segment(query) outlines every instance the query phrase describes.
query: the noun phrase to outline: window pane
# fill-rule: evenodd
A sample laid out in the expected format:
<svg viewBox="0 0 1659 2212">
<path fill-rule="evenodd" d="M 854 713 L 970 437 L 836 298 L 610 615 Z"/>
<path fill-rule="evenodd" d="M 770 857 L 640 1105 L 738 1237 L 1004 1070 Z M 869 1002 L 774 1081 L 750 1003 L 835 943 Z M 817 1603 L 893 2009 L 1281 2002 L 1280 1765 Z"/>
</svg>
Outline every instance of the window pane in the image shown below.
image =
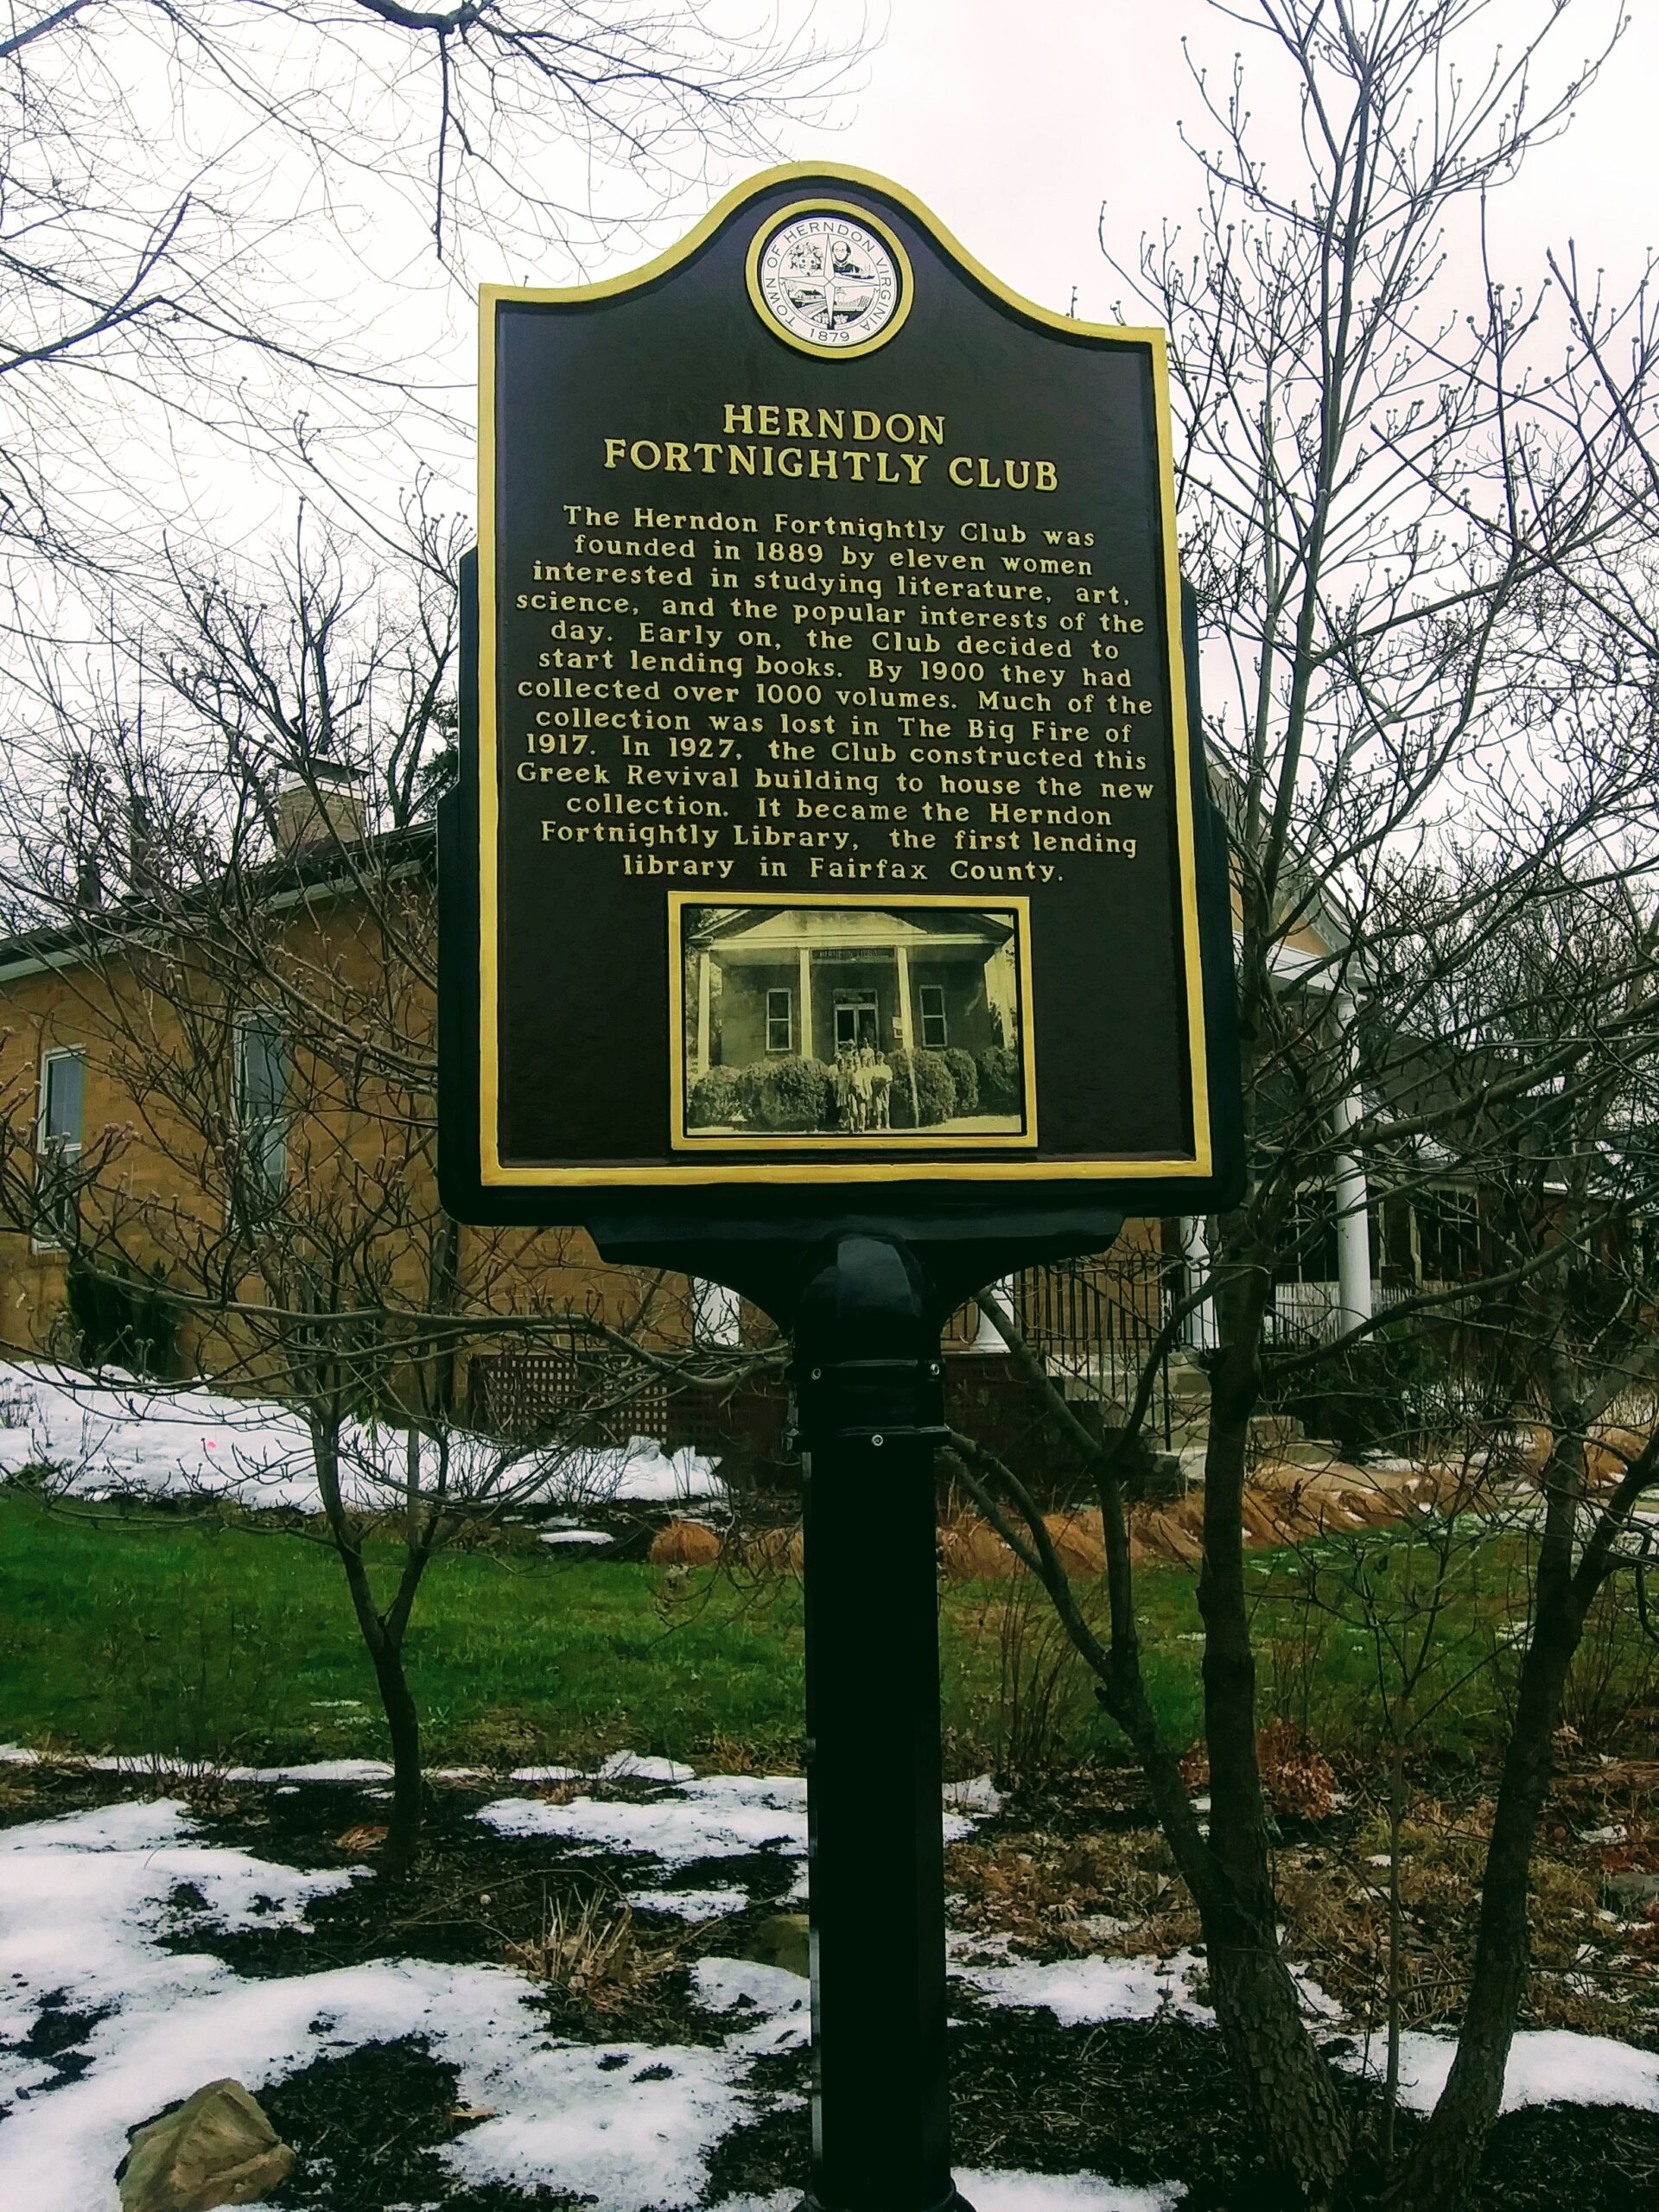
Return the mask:
<svg viewBox="0 0 1659 2212">
<path fill-rule="evenodd" d="M 79 1147 L 83 1138 L 84 1058 L 80 1053 L 57 1053 L 46 1058 L 43 1067 L 42 1136 L 47 1143 L 61 1147 Z"/>
<path fill-rule="evenodd" d="M 944 988 L 933 985 L 922 985 L 918 990 L 922 1045 L 925 1048 L 943 1049 L 949 1044 Z"/>
<path fill-rule="evenodd" d="M 287 1090 L 287 1057 L 282 1039 L 275 1029 L 258 1023 L 247 1023 L 238 1032 L 239 1056 L 239 1113 L 245 1122 L 262 1122 L 283 1110 Z"/>
<path fill-rule="evenodd" d="M 766 1044 L 768 1051 L 785 1052 L 791 1051 L 792 1041 L 792 993 L 787 988 L 768 989 L 766 995 Z"/>
</svg>

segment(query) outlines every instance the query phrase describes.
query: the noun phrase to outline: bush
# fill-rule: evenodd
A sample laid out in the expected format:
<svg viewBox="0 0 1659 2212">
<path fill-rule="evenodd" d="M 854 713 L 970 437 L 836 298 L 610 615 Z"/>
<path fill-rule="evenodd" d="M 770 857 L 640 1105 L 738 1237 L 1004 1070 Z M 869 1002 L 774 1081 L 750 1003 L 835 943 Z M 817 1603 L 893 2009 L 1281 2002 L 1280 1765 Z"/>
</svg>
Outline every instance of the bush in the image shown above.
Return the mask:
<svg viewBox="0 0 1659 2212">
<path fill-rule="evenodd" d="M 113 1365 L 149 1379 L 172 1379 L 177 1366 L 175 1311 L 162 1289 L 161 1269 L 152 1277 L 118 1265 L 96 1274 L 81 1258 L 71 1259 L 66 1274 L 66 1304 L 79 1337 L 81 1359 L 92 1370 Z"/>
<path fill-rule="evenodd" d="M 1443 1374 L 1422 1334 L 1407 1324 L 1395 1326 L 1385 1322 L 1370 1339 L 1363 1339 L 1313 1369 L 1293 1390 L 1275 1394 L 1281 1409 L 1302 1421 L 1309 1435 L 1333 1439 L 1345 1458 L 1352 1459 L 1367 1451 L 1407 1452 L 1427 1441 L 1435 1424 L 1436 1387 Z"/>
<path fill-rule="evenodd" d="M 925 1049 L 913 1054 L 899 1047 L 887 1055 L 893 1075 L 890 1096 L 890 1121 L 895 1128 L 936 1125 L 951 1117 L 957 1109 L 957 1087 L 944 1052 Z M 912 1072 L 915 1100 L 912 1107 Z"/>
<path fill-rule="evenodd" d="M 979 1055 L 977 1064 L 980 1111 L 1001 1115 L 1018 1115 L 1023 1108 L 1023 1072 L 1018 1053 L 1006 1046 L 992 1046 Z"/>
<path fill-rule="evenodd" d="M 724 1127 L 737 1122 L 741 1112 L 740 1077 L 735 1071 L 721 1066 L 709 1069 L 694 1085 L 687 1100 L 686 1115 L 689 1127 Z"/>
<path fill-rule="evenodd" d="M 973 1115 L 978 1111 L 980 1091 L 979 1071 L 972 1055 L 961 1047 L 949 1047 L 944 1050 L 943 1057 L 951 1074 L 956 1091 L 955 1112 L 959 1116 Z"/>
<path fill-rule="evenodd" d="M 816 1061 L 793 1057 L 754 1063 L 742 1071 L 737 1081 L 737 1096 L 745 1116 L 753 1128 L 777 1132 L 801 1132 L 830 1129 L 835 1126 L 835 1096 L 832 1072 Z"/>
</svg>

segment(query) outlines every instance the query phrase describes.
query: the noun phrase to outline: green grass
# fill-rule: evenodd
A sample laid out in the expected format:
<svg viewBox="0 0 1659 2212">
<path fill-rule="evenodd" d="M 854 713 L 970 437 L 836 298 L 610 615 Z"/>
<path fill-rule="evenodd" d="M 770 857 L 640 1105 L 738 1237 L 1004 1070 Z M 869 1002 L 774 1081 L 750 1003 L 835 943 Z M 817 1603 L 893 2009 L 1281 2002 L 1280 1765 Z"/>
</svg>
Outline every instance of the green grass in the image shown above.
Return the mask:
<svg viewBox="0 0 1659 2212">
<path fill-rule="evenodd" d="M 321 1548 L 270 1530 L 201 1529 L 161 1514 L 102 1523 L 11 1495 L 0 1497 L 0 1738 L 91 1750 L 277 1760 L 382 1751 L 374 1684 L 336 1562 Z M 438 1558 L 427 1575 L 409 1639 L 409 1665 L 434 1758 L 555 1757 L 624 1746 L 672 1753 L 723 1735 L 781 1750 L 800 1736 L 800 1638 L 798 1596 L 788 1583 L 747 1593 L 715 1577 L 670 1600 L 662 1572 L 647 1567 L 550 1562 L 459 1553 Z M 359 1713 L 334 1709 L 358 1700 Z"/>
<path fill-rule="evenodd" d="M 375 1689 L 336 1563 L 323 1548 L 268 1529 L 214 1528 L 160 1512 L 116 1519 L 56 1509 L 16 1490 L 0 1491 L 0 1742 L 269 1763 L 384 1752 Z M 740 1745 L 764 1761 L 798 1766 L 803 1727 L 800 1594 L 793 1579 L 735 1579 L 711 1570 L 676 1580 L 652 1567 L 551 1560 L 531 1545 L 508 1558 L 465 1552 L 440 1556 L 428 1573 L 410 1636 L 408 1661 L 433 1763 L 506 1764 L 583 1758 L 620 1748 L 725 1759 Z M 1044 1764 L 1116 1749 L 1115 1736 L 1040 1590 L 1005 1583 L 946 1586 L 943 1599 L 944 1713 L 949 1770 L 1039 1772 Z M 1260 1716 L 1294 1721 L 1328 1750 L 1369 1750 L 1382 1735 L 1373 1646 L 1356 1592 L 1352 1550 L 1334 1542 L 1303 1554 L 1254 1554 L 1246 1567 L 1255 1604 Z M 1425 1751 L 1481 1760 L 1501 1737 L 1513 1666 L 1498 1641 L 1525 1613 L 1524 1540 L 1472 1533 L 1464 1550 L 1423 1698 L 1419 1744 Z M 1192 1578 L 1180 1567 L 1144 1566 L 1138 1575 L 1143 1661 L 1152 1698 L 1172 1740 L 1184 1747 L 1200 1733 L 1199 1622 Z M 1607 1742 L 1633 1708 L 1651 1707 L 1659 1656 L 1625 1616 L 1629 1595 L 1613 1592 L 1592 1626 L 1572 1716 L 1581 1734 Z M 1374 1606 L 1408 1618 L 1421 1588 L 1427 1557 L 1406 1532 L 1370 1532 L 1361 1544 Z"/>
</svg>

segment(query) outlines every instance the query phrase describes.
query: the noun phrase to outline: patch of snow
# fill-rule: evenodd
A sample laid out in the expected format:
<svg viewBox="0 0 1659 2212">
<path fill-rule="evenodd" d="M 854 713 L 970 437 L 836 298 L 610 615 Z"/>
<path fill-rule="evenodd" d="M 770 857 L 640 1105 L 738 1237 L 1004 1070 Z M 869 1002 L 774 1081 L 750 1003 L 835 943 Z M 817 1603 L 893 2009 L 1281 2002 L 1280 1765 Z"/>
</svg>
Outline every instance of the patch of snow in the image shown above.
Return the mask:
<svg viewBox="0 0 1659 2212">
<path fill-rule="evenodd" d="M 771 2017 L 793 2012 L 810 2002 L 810 1983 L 805 1978 L 783 1967 L 747 1960 L 707 1956 L 695 1963 L 690 1978 L 699 2003 L 713 2012 L 726 2013 L 745 2005 Z"/>
<path fill-rule="evenodd" d="M 445 2152 L 446 2162 L 467 2183 L 537 2189 L 556 2174 L 561 2189 L 594 2197 L 610 2212 L 673 2212 L 697 2202 L 707 2180 L 707 2161 L 716 2144 L 753 2109 L 738 2085 L 748 2059 L 721 2048 L 556 2044 L 540 2048 L 521 2024 L 505 2040 L 486 2013 L 442 2036 L 442 2056 L 462 2061 L 459 2088 L 465 2101 L 494 2107 L 497 2116 L 471 2130 Z M 656 2076 L 643 2094 L 637 2077 L 648 2067 Z"/>
<path fill-rule="evenodd" d="M 696 1778 L 695 1767 L 666 1758 L 622 1751 L 608 1756 L 596 1770 L 600 1779 L 612 1781 L 624 1780 L 675 1784 L 689 1782 Z"/>
<path fill-rule="evenodd" d="M 513 1782 L 531 1784 L 560 1783 L 587 1778 L 583 1770 L 563 1765 L 535 1765 L 512 1770 L 508 1778 Z"/>
<path fill-rule="evenodd" d="M 1004 1801 L 991 1776 L 987 1775 L 945 1783 L 944 1795 L 946 1806 L 953 1811 L 992 1815 L 1000 1811 Z"/>
<path fill-rule="evenodd" d="M 692 1890 L 654 1889 L 628 1892 L 626 1901 L 631 1908 L 672 1916 L 692 1922 L 710 1920 L 744 1910 L 750 1901 L 747 1891 L 735 1886 Z"/>
<path fill-rule="evenodd" d="M 1580 1834 L 1578 1840 L 1583 1845 L 1595 1847 L 1617 1846 L 1628 1841 L 1628 1830 L 1624 1824 L 1615 1823 Z"/>
<path fill-rule="evenodd" d="M 728 2039 L 727 2049 L 745 2049 L 758 2056 L 804 2047 L 810 2041 L 810 1981 L 785 1968 L 744 1960 L 706 1958 L 694 1965 L 690 1980 L 698 2001 L 709 2012 L 741 2018 L 741 2031 Z"/>
<path fill-rule="evenodd" d="M 1163 2013 L 1205 2025 L 1214 2024 L 1213 2011 L 1191 1997 L 1188 1983 L 1205 1963 L 1189 1950 L 1165 1958 L 1110 1959 L 1096 1956 L 1046 1964 L 1029 1961 L 986 1967 L 962 1966 L 957 1971 L 988 2001 L 997 2005 L 1048 2009 L 1062 2027 L 1153 2018 Z"/>
<path fill-rule="evenodd" d="M 1659 2056 L 1611 2039 L 1564 2030 L 1517 2031 L 1511 2046 L 1506 2070 L 1502 2111 L 1508 2113 L 1525 2107 L 1560 2103 L 1589 2106 L 1620 2106 L 1659 2113 Z M 1401 2037 L 1401 2103 L 1420 2113 L 1430 2111 L 1443 2090 L 1456 2049 L 1454 2037 L 1424 2031 L 1408 2031 Z M 1358 2050 L 1338 2061 L 1350 2070 L 1382 2075 L 1383 2058 L 1376 2048 L 1369 2055 Z"/>
<path fill-rule="evenodd" d="M 686 1783 L 683 1795 L 647 1803 L 604 1802 L 583 1795 L 563 1805 L 522 1798 L 498 1800 L 480 1808 L 475 1817 L 503 1834 L 556 1836 L 585 1851 L 651 1857 L 671 1870 L 706 1859 L 739 1856 L 772 1848 L 787 1857 L 804 1857 L 806 1848 L 804 1783 L 793 1777 L 713 1777 L 696 1778 Z"/>
<path fill-rule="evenodd" d="M 688 1446 L 668 1456 L 655 1440 L 634 1437 L 623 1452 L 594 1452 L 594 1460 L 606 1463 L 593 1486 L 582 1491 L 567 1491 L 565 1495 L 635 1503 L 681 1503 L 724 1497 L 724 1486 L 715 1474 L 711 1462 Z"/>
<path fill-rule="evenodd" d="M 111 2200 L 111 2177 L 130 2128 L 213 2077 L 232 2073 L 257 2092 L 311 2063 L 406 2036 L 424 2037 L 438 2062 L 457 2067 L 457 2099 L 494 2113 L 442 2154 L 463 2184 L 534 2187 L 555 2171 L 563 2185 L 621 2212 L 679 2212 L 701 2199 L 714 2145 L 758 2109 L 745 2082 L 757 2054 L 805 2037 L 799 1980 L 738 1961 L 710 1967 L 708 1993 L 731 2001 L 734 2031 L 711 2049 L 550 2043 L 538 1987 L 509 1969 L 396 1960 L 282 1978 L 245 1980 L 213 1956 L 162 1948 L 193 1929 L 302 1926 L 307 1905 L 356 1878 L 346 1871 L 306 1874 L 196 1842 L 193 1819 L 181 1804 L 142 1801 L 21 1826 L 0 1834 L 0 2042 L 26 2038 L 47 1996 L 101 2018 L 79 2049 L 85 2070 L 63 2081 L 48 2061 L 0 2056 L 0 2099 L 13 2107 L 0 2126 L 0 2158 L 11 2201 L 36 2212 L 82 2212 Z"/>
<path fill-rule="evenodd" d="M 1144 2187 L 1114 2183 L 1093 2174 L 1043 2175 L 1016 2171 L 957 2171 L 955 2178 L 959 2190 L 978 2212 L 1173 2212 L 1187 2193 L 1181 2183 L 1164 2183 Z"/>
<path fill-rule="evenodd" d="M 373 1759 L 345 1758 L 304 1763 L 289 1767 L 235 1767 L 226 1770 L 227 1781 L 266 1784 L 270 1783 L 371 1785 L 385 1783 L 393 1779 L 393 1770 L 388 1763 Z M 147 1771 L 149 1768 L 138 1766 L 137 1770 Z"/>
<path fill-rule="evenodd" d="M 17 1424 L 0 1429 L 0 1473 L 41 1464 L 57 1470 L 65 1491 L 94 1499 L 114 1492 L 236 1497 L 250 1504 L 316 1510 L 311 1433 L 302 1413 L 281 1401 L 228 1396 L 206 1389 L 160 1387 L 111 1369 L 94 1379 L 46 1361 L 0 1362 L 0 1391 Z M 543 1503 L 586 1508 L 614 1501 L 689 1503 L 725 1496 L 711 1462 L 688 1446 L 669 1456 L 655 1440 L 635 1437 L 625 1446 L 556 1446 L 512 1461 L 511 1482 L 520 1495 L 531 1485 Z M 408 1434 L 403 1428 L 353 1423 L 341 1433 L 342 1480 L 349 1502 L 364 1506 L 404 1488 Z M 486 1492 L 505 1464 L 500 1448 L 486 1439 L 458 1433 L 450 1439 L 449 1482 L 458 1496 Z"/>
<path fill-rule="evenodd" d="M 564 1548 L 611 1544 L 615 1539 L 606 1531 L 577 1529 L 545 1531 L 539 1534 L 537 1541 L 546 1546 Z"/>
<path fill-rule="evenodd" d="M 806 1781 L 801 1777 L 696 1776 L 691 1768 L 672 1760 L 620 1753 L 603 1762 L 598 1777 L 609 1780 L 645 1780 L 672 1787 L 677 1794 L 642 1803 L 606 1802 L 584 1794 L 563 1804 L 508 1796 L 482 1806 L 474 1816 L 505 1835 L 557 1837 L 582 1851 L 652 1858 L 671 1870 L 697 1862 L 773 1849 L 786 1858 L 804 1858 L 806 1851 Z M 946 1844 L 973 1834 L 977 1816 L 942 1810 L 942 1833 Z M 519 1769 L 514 1781 L 577 1780 L 571 1769 Z M 785 1902 L 798 1903 L 805 1892 L 798 1882 Z"/>
</svg>

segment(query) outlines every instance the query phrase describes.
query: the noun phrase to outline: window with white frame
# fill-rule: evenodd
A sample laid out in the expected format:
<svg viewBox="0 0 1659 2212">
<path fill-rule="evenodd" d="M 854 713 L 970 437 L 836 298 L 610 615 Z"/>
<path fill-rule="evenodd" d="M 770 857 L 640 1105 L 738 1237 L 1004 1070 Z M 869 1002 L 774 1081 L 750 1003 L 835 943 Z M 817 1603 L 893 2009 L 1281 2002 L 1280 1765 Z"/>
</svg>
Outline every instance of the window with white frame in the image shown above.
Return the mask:
<svg viewBox="0 0 1659 2212">
<path fill-rule="evenodd" d="M 785 987 L 767 989 L 766 997 L 766 1051 L 771 1053 L 789 1053 L 793 1047 L 793 993 Z"/>
<path fill-rule="evenodd" d="M 1274 1279 L 1280 1283 L 1321 1283 L 1333 1281 L 1338 1277 L 1337 1196 L 1329 1186 L 1308 1185 L 1297 1189 L 1289 1214 L 1279 1225 Z"/>
<path fill-rule="evenodd" d="M 286 1182 L 288 1122 L 289 1053 L 280 1029 L 268 1017 L 245 1016 L 236 1023 L 234 1107 L 244 1171 L 252 1194 L 270 1195 L 281 1191 Z"/>
<path fill-rule="evenodd" d="M 944 1050 L 949 1043 L 944 988 L 939 985 L 921 984 L 918 992 L 921 1046 L 927 1049 Z"/>
<path fill-rule="evenodd" d="M 73 1241 L 77 1206 L 74 1180 L 83 1147 L 85 1055 L 79 1049 L 56 1049 L 42 1054 L 40 1074 L 36 1188 L 38 1205 L 35 1244 L 38 1249 L 59 1249 Z"/>
<path fill-rule="evenodd" d="M 1440 1185 L 1423 1193 L 1415 1200 L 1421 1270 L 1424 1279 L 1452 1281 L 1463 1281 L 1478 1272 L 1480 1262 L 1480 1236 L 1478 1193 L 1471 1189 Z"/>
</svg>

